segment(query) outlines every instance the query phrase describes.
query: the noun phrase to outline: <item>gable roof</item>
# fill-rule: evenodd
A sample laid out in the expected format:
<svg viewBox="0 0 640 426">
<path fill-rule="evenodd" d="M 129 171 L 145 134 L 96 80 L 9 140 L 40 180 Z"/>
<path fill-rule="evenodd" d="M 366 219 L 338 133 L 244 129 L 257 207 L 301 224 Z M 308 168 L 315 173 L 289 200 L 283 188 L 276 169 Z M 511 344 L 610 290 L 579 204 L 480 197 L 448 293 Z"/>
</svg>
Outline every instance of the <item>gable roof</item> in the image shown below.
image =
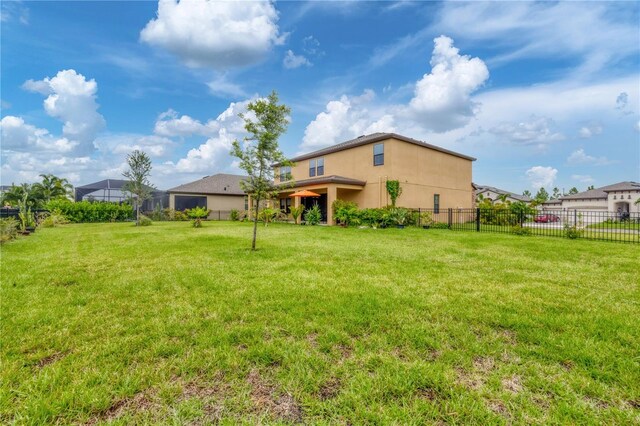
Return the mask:
<svg viewBox="0 0 640 426">
<path fill-rule="evenodd" d="M 365 135 L 318 150 L 308 153 L 300 155 L 290 159 L 291 161 L 295 162 L 333 153 L 368 144 L 392 138 L 416 145 L 431 149 L 472 161 L 476 161 L 476 158 L 472 157 L 452 151 L 411 138 L 394 133 L 372 133 L 374 134 Z"/>
<path fill-rule="evenodd" d="M 243 180 L 248 179 L 249 176 L 228 174 L 216 174 L 211 176 L 207 176 L 199 180 L 188 183 L 169 189 L 168 192 L 177 193 L 217 194 L 228 195 L 245 195 L 245 193 L 240 186 L 240 182 Z"/>
<path fill-rule="evenodd" d="M 489 191 L 497 193 L 502 195 L 507 194 L 511 198 L 515 199 L 519 201 L 528 202 L 533 201 L 530 197 L 513 193 L 505 190 L 490 186 L 476 185 L 475 195 L 477 195 L 485 191 Z"/>
<path fill-rule="evenodd" d="M 607 192 L 618 191 L 631 191 L 635 190 L 640 191 L 640 183 L 635 182 L 631 181 L 624 181 L 618 183 L 582 192 L 575 194 L 570 195 L 566 195 L 560 198 L 562 200 L 587 199 L 606 199 L 608 196 Z"/>
</svg>

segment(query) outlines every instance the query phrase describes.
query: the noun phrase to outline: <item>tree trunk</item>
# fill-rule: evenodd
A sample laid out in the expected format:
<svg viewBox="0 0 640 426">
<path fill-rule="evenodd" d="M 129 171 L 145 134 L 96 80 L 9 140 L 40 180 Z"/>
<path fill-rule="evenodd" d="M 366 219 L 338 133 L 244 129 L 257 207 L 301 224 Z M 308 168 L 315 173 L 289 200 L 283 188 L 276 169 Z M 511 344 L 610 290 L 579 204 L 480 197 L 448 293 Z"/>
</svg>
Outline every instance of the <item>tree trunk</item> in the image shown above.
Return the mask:
<svg viewBox="0 0 640 426">
<path fill-rule="evenodd" d="M 139 226 L 140 224 L 140 220 L 139 215 L 140 217 L 139 208 L 139 204 L 137 200 L 136 201 L 136 226 Z"/>
<path fill-rule="evenodd" d="M 256 198 L 256 200 L 254 218 L 253 238 L 252 243 L 252 251 L 255 251 L 256 249 L 257 227 L 258 220 L 259 206 L 260 198 Z"/>
</svg>

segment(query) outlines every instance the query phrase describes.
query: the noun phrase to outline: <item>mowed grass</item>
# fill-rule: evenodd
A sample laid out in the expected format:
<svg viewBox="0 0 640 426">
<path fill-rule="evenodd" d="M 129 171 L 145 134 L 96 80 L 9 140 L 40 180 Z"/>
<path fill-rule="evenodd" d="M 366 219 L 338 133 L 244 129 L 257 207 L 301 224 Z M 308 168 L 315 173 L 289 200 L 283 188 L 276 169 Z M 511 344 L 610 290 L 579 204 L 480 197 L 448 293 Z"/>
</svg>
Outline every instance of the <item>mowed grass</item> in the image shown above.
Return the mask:
<svg viewBox="0 0 640 426">
<path fill-rule="evenodd" d="M 2 319 L 0 422 L 22 424 L 211 424 L 434 424 L 639 424 L 640 418 L 640 250 L 636 245 L 563 239 L 416 229 L 352 229 L 274 225 L 259 228 L 259 251 L 250 253 L 250 224 L 208 221 L 201 230 L 184 223 L 155 223 L 152 227 L 136 228 L 129 224 L 88 224 L 46 229 L 1 247 Z"/>
</svg>

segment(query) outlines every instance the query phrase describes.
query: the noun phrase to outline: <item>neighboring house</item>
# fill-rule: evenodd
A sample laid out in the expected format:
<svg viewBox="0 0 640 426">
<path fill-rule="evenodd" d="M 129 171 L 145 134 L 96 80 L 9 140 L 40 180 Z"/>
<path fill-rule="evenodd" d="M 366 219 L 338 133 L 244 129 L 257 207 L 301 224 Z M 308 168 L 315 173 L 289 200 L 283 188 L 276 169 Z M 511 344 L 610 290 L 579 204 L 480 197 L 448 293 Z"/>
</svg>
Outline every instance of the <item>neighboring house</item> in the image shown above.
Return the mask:
<svg viewBox="0 0 640 426">
<path fill-rule="evenodd" d="M 241 181 L 247 179 L 247 176 L 228 174 L 218 174 L 211 176 L 207 176 L 199 180 L 181 185 L 168 190 L 169 196 L 169 205 L 171 209 L 178 210 L 190 209 L 196 207 L 204 207 L 213 211 L 220 211 L 229 212 L 232 210 L 247 210 L 247 198 L 245 193 L 240 186 Z"/>
<path fill-rule="evenodd" d="M 483 199 L 488 199 L 494 202 L 499 201 L 499 197 L 506 195 L 506 200 L 512 202 L 517 202 L 519 201 L 527 203 L 531 202 L 533 200 L 531 198 L 526 196 L 517 194 L 504 190 L 495 187 L 479 185 L 475 185 L 475 195 L 476 199 L 482 198 Z"/>
<path fill-rule="evenodd" d="M 630 181 L 626 181 L 570 195 L 566 195 L 557 200 L 552 200 L 543 204 L 543 209 L 548 210 L 565 211 L 572 210 L 595 211 L 605 211 L 617 213 L 640 213 L 640 205 L 634 204 L 640 197 L 640 183 Z"/>
<path fill-rule="evenodd" d="M 428 208 L 437 210 L 451 208 L 471 208 L 473 203 L 472 164 L 475 158 L 461 154 L 404 136 L 392 133 L 374 133 L 293 158 L 294 167 L 277 166 L 276 179 L 284 184 L 279 196 L 279 205 L 282 210 L 288 211 L 291 205 L 304 204 L 306 208 L 317 202 L 327 223 L 333 224 L 331 205 L 337 199 L 356 202 L 360 208 L 375 208 L 387 206 L 390 202 L 386 188 L 386 180 L 399 180 L 402 191 L 396 205 L 411 208 Z M 291 199 L 290 194 L 300 190 L 308 190 L 320 194 L 318 198 Z"/>
<path fill-rule="evenodd" d="M 131 196 L 131 194 L 123 190 L 124 186 L 129 181 L 120 179 L 107 179 L 100 181 L 75 187 L 75 201 L 81 201 L 85 200 L 90 201 L 113 202 L 117 203 L 126 202 Z M 150 187 L 148 188 L 151 192 L 151 198 L 142 202 L 141 211 L 151 211 L 158 207 L 162 208 L 166 208 L 168 204 L 168 196 L 166 191 L 156 190 Z"/>
</svg>

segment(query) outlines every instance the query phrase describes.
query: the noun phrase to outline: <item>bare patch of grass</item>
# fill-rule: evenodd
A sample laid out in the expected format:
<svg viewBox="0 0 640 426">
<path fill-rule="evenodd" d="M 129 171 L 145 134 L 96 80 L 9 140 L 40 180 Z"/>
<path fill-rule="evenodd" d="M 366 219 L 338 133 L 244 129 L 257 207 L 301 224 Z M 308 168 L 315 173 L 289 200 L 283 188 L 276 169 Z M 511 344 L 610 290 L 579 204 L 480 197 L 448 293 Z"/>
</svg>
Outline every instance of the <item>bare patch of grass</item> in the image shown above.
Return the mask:
<svg viewBox="0 0 640 426">
<path fill-rule="evenodd" d="M 511 376 L 503 379 L 502 382 L 502 387 L 506 390 L 512 393 L 516 394 L 522 391 L 523 387 L 520 377 L 516 375 Z"/>
<path fill-rule="evenodd" d="M 41 369 L 58 361 L 68 355 L 69 352 L 56 352 L 52 354 L 38 360 L 35 366 L 40 369 Z"/>
<path fill-rule="evenodd" d="M 279 393 L 275 386 L 263 379 L 258 370 L 252 370 L 247 377 L 247 381 L 250 386 L 251 392 L 251 398 L 255 408 L 260 412 L 269 414 L 278 420 L 299 423 L 302 421 L 303 415 L 302 409 L 290 393 Z"/>
<path fill-rule="evenodd" d="M 318 395 L 319 400 L 326 400 L 331 399 L 337 396 L 340 391 L 342 384 L 340 379 L 333 377 L 323 383 L 319 390 Z"/>
<path fill-rule="evenodd" d="M 109 422 L 116 420 L 126 413 L 129 412 L 133 413 L 143 411 L 148 411 L 154 408 L 157 405 L 151 400 L 149 395 L 144 392 L 139 392 L 131 397 L 122 399 L 115 402 L 108 408 L 106 410 L 91 418 L 85 425 L 90 426 L 102 421 Z"/>
</svg>

